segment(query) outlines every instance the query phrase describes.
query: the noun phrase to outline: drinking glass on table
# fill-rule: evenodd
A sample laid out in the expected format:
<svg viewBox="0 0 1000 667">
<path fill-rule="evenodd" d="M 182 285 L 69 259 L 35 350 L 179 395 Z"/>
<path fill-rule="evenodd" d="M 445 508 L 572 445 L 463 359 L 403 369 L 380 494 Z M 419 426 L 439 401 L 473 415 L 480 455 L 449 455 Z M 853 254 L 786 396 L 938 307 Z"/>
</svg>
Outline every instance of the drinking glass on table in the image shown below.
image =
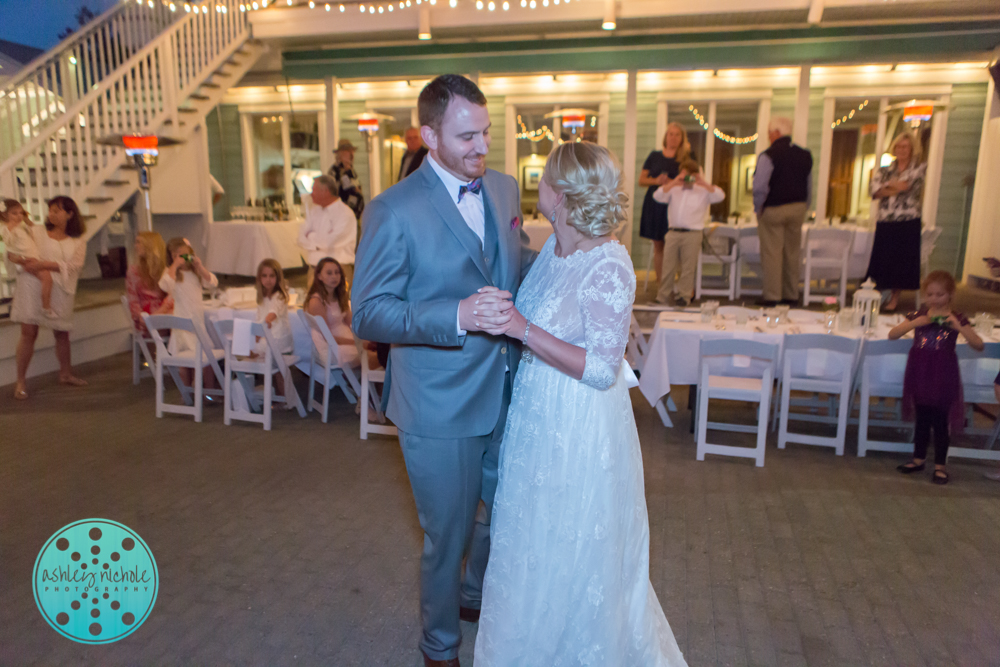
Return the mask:
<svg viewBox="0 0 1000 667">
<path fill-rule="evenodd" d="M 749 311 L 745 308 L 739 308 L 735 314 L 735 321 L 737 326 L 747 326 L 749 319 Z"/>
</svg>

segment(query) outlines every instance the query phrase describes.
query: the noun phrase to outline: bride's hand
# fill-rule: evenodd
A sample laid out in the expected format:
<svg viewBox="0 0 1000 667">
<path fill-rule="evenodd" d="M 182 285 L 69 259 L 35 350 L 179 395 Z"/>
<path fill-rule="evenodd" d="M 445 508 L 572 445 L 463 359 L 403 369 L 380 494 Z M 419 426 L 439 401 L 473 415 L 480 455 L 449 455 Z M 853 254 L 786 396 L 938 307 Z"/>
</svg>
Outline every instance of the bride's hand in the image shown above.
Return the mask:
<svg viewBox="0 0 1000 667">
<path fill-rule="evenodd" d="M 481 289 L 460 302 L 459 307 L 459 325 L 461 329 L 468 331 L 482 331 L 495 335 L 499 335 L 495 332 L 503 333 L 510 320 L 510 312 L 513 308 L 513 303 L 509 300 L 512 296 L 509 292 L 489 286 Z"/>
</svg>

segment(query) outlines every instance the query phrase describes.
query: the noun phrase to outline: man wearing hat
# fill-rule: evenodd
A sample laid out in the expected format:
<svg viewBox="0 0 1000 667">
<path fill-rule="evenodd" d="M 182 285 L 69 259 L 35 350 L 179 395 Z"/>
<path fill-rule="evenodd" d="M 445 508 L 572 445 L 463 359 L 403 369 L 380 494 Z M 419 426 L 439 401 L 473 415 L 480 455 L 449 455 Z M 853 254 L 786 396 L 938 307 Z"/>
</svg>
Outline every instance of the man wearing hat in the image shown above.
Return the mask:
<svg viewBox="0 0 1000 667">
<path fill-rule="evenodd" d="M 340 188 L 340 198 L 354 213 L 356 217 L 360 220 L 365 204 L 361 185 L 356 172 L 353 168 L 353 160 L 356 147 L 347 139 L 341 139 L 335 152 L 336 161 L 332 166 L 329 173 L 337 182 Z"/>
</svg>

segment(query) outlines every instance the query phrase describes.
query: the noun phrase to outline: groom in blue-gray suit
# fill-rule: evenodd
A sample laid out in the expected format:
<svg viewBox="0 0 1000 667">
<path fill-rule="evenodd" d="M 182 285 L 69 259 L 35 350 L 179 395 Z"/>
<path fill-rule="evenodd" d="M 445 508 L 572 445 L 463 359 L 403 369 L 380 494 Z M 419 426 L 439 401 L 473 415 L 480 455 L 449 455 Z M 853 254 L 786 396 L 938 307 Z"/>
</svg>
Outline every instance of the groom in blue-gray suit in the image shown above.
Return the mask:
<svg viewBox="0 0 1000 667">
<path fill-rule="evenodd" d="M 518 185 L 514 178 L 486 168 L 490 121 L 484 95 L 472 81 L 455 74 L 435 78 L 421 93 L 418 104 L 421 135 L 430 152 L 417 171 L 373 200 L 365 210 L 352 291 L 354 331 L 361 339 L 391 344 L 386 385 L 388 396 L 387 414 L 396 425 L 424 536 L 421 575 L 422 650 L 426 665 L 456 665 L 461 637 L 459 619 L 478 621 L 483 577 L 489 553 L 489 525 L 497 479 L 497 466 L 512 384 L 520 354 L 520 342 L 503 336 L 517 290 L 535 257 L 521 223 Z"/>
</svg>

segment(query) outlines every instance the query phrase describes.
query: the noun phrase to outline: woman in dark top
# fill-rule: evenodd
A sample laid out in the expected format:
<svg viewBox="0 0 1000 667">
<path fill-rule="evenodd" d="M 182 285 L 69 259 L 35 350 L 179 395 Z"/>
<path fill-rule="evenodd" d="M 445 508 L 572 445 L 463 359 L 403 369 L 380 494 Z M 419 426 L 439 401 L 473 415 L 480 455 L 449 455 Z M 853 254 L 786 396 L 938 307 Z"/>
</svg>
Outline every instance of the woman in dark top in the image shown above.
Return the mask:
<svg viewBox="0 0 1000 667">
<path fill-rule="evenodd" d="M 675 122 L 669 124 L 663 140 L 663 150 L 652 152 L 645 161 L 639 180 L 639 185 L 648 188 L 643 204 L 640 227 L 640 236 L 651 240 L 653 244 L 653 263 L 656 273 L 657 285 L 661 284 L 664 247 L 664 238 L 668 228 L 667 213 L 667 205 L 656 202 L 653 198 L 653 194 L 659 186 L 675 178 L 680 171 L 679 164 L 692 155 L 686 131 L 680 124 Z"/>
</svg>

